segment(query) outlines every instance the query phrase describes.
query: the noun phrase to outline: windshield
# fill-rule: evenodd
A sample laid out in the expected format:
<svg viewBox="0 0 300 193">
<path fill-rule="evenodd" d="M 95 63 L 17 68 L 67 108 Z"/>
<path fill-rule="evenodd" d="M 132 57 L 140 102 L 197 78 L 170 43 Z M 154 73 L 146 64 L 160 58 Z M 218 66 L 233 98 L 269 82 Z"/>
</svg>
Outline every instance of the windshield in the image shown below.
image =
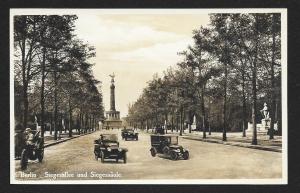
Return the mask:
<svg viewBox="0 0 300 193">
<path fill-rule="evenodd" d="M 117 142 L 104 142 L 104 144 L 111 147 L 112 146 L 118 146 Z"/>
</svg>

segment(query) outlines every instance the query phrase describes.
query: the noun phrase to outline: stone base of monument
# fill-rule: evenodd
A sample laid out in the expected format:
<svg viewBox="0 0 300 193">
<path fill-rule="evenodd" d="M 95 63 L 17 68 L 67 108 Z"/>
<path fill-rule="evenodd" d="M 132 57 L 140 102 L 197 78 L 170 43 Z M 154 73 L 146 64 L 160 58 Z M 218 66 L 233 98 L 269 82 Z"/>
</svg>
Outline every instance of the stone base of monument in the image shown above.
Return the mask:
<svg viewBox="0 0 300 193">
<path fill-rule="evenodd" d="M 191 129 L 194 130 L 197 128 L 196 124 L 193 123 L 191 126 Z"/>
<path fill-rule="evenodd" d="M 256 125 L 257 129 L 257 134 L 267 135 L 268 133 L 268 129 L 269 131 L 271 119 L 269 118 L 265 119 L 262 119 L 260 124 L 258 124 Z M 246 131 L 247 133 L 251 133 L 253 132 L 253 128 L 252 124 L 248 122 L 248 129 Z M 277 123 L 275 123 L 274 125 L 274 129 L 276 132 L 277 128 Z"/>
<path fill-rule="evenodd" d="M 257 134 L 260 135 L 267 135 L 269 127 L 269 126 L 262 124 L 256 124 Z M 246 131 L 247 133 L 252 134 L 253 130 L 253 124 L 249 123 L 248 123 L 248 129 Z"/>
<path fill-rule="evenodd" d="M 105 129 L 117 129 L 122 128 L 122 121 L 120 120 L 105 120 L 102 128 Z"/>
</svg>

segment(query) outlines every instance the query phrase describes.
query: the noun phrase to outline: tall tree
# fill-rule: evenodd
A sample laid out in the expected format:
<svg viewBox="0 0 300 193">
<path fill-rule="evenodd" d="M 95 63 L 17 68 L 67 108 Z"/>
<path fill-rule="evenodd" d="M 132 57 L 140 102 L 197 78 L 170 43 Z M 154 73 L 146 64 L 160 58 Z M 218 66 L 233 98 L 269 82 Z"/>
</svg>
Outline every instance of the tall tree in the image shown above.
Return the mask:
<svg viewBox="0 0 300 193">
<path fill-rule="evenodd" d="M 35 17 L 27 16 L 14 16 L 14 44 L 16 60 L 16 64 L 15 67 L 17 71 L 20 70 L 21 78 L 22 93 L 23 115 L 23 119 L 22 124 L 24 130 L 27 126 L 28 118 L 28 90 L 30 86 L 31 82 L 35 75 L 39 73 L 39 68 L 37 68 L 35 64 L 37 45 L 37 35 L 38 31 L 36 27 L 37 21 Z"/>
<path fill-rule="evenodd" d="M 213 52 L 221 63 L 223 64 L 223 71 L 224 75 L 223 84 L 223 137 L 222 137 L 224 142 L 228 139 L 227 138 L 226 134 L 228 125 L 227 120 L 227 98 L 228 76 L 230 66 L 232 66 L 232 62 L 230 46 L 230 41 L 233 37 L 234 38 L 229 29 L 229 14 L 213 14 L 211 15 L 210 16 L 211 24 L 213 28 L 212 38 Z"/>
</svg>

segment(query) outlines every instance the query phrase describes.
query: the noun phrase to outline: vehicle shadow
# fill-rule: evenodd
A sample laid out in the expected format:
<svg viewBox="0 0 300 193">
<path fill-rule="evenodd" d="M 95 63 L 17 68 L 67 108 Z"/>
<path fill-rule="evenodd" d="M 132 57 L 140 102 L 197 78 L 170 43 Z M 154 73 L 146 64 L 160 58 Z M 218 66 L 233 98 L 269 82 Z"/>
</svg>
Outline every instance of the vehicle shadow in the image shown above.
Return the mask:
<svg viewBox="0 0 300 193">
<path fill-rule="evenodd" d="M 157 154 L 156 156 L 160 158 L 169 160 L 174 161 L 189 161 L 187 160 L 186 160 L 181 157 L 176 160 L 172 160 L 171 157 L 163 154 Z"/>
<path fill-rule="evenodd" d="M 116 160 L 112 159 L 108 160 L 110 159 L 105 159 L 104 162 L 102 162 L 99 160 L 97 161 L 103 164 L 124 164 L 123 160 L 119 160 L 117 163 Z"/>
</svg>

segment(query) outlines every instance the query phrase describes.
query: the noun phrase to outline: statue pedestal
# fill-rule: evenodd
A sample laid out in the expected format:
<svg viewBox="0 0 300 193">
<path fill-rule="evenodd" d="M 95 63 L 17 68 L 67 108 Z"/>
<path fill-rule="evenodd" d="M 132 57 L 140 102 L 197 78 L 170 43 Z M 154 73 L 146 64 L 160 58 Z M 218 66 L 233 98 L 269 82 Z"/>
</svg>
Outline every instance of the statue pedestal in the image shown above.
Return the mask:
<svg viewBox="0 0 300 193">
<path fill-rule="evenodd" d="M 268 130 L 270 128 L 270 124 L 271 120 L 270 118 L 265 118 L 267 119 L 262 119 L 261 121 L 261 125 L 260 129 L 263 130 Z"/>
<path fill-rule="evenodd" d="M 265 121 L 263 118 L 262 123 L 260 123 L 256 124 L 257 134 L 263 135 L 267 135 L 268 129 L 269 129 L 269 125 L 270 125 L 268 121 Z M 253 124 L 248 122 L 248 129 L 245 131 L 248 133 L 252 133 L 253 131 Z"/>
<path fill-rule="evenodd" d="M 105 120 L 103 125 L 102 128 L 109 129 L 118 129 L 122 127 L 122 120 L 120 120 L 120 112 L 118 111 L 112 110 L 110 111 L 106 111 L 106 120 Z"/>
<path fill-rule="evenodd" d="M 270 130 L 270 125 L 271 119 L 269 118 L 265 119 L 262 119 L 261 123 L 256 125 L 257 127 L 257 133 L 260 134 L 267 134 L 268 130 L 269 128 Z M 248 127 L 247 131 L 246 129 L 247 133 L 251 133 L 253 132 L 253 128 L 252 124 L 248 122 Z M 276 131 L 278 130 L 277 123 L 274 123 L 274 130 Z"/>
<path fill-rule="evenodd" d="M 191 129 L 194 130 L 196 129 L 196 124 L 193 123 L 191 126 Z"/>
</svg>

